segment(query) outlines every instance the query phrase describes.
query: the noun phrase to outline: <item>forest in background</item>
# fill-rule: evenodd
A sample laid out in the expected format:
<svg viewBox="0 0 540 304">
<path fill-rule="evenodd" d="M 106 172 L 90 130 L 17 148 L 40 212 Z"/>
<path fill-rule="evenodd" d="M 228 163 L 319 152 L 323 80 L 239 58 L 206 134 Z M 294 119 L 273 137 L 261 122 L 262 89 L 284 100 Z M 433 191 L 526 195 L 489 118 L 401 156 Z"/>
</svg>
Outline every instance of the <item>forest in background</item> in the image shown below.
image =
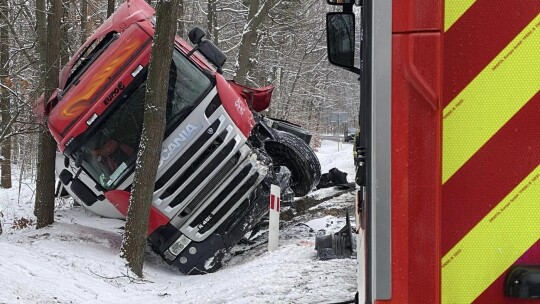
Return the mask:
<svg viewBox="0 0 540 304">
<path fill-rule="evenodd" d="M 330 133 L 342 133 L 344 128 L 355 126 L 359 104 L 358 78 L 353 74 L 332 66 L 327 62 L 325 22 L 325 13 L 332 9 L 324 0 L 226 0 L 190 1 L 182 0 L 178 31 L 178 35 L 184 38 L 192 27 L 199 26 L 207 31 L 207 38 L 213 41 L 229 57 L 223 70 L 225 77 L 255 88 L 272 84 L 275 88 L 271 107 L 266 115 L 300 124 L 315 134 Z M 37 160 L 39 123 L 33 115 L 33 105 L 41 93 L 44 79 L 41 75 L 35 0 L 0 0 L 0 136 L 1 154 L 0 158 L 1 187 L 10 188 L 12 178 L 20 180 L 23 175 L 34 176 Z M 104 0 L 62 0 L 60 67 L 68 62 L 69 58 L 86 39 L 122 1 Z M 349 118 L 338 127 L 330 121 L 330 115 L 335 112 L 346 112 Z M 21 169 L 14 171 L 20 176 L 12 176 L 12 164 Z"/>
</svg>

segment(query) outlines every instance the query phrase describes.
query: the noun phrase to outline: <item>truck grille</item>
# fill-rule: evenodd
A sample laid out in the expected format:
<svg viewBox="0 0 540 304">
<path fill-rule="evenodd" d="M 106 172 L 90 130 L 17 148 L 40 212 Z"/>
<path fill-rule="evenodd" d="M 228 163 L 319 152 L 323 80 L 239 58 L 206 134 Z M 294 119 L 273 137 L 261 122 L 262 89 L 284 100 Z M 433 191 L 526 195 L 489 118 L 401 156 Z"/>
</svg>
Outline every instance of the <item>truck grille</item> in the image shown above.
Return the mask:
<svg viewBox="0 0 540 304">
<path fill-rule="evenodd" d="M 161 189 L 176 173 L 180 171 L 185 164 L 195 155 L 200 151 L 203 147 L 213 136 L 212 132 L 209 132 L 210 129 L 217 130 L 221 123 L 221 122 L 218 118 L 211 126 L 207 128 L 205 132 L 201 134 L 199 138 L 190 146 L 170 168 L 158 179 L 155 186 L 155 190 Z M 163 195 L 159 198 L 164 199 L 168 195 Z"/>
<path fill-rule="evenodd" d="M 242 197 L 244 197 L 248 190 L 254 186 L 259 177 L 259 173 L 256 173 L 250 177 L 241 188 L 237 190 L 233 196 L 220 208 L 215 210 L 207 207 L 204 211 L 212 215 L 213 211 L 215 213 L 208 221 L 202 222 L 197 225 L 193 223 L 190 224 L 190 227 L 198 227 L 200 228 L 198 232 L 199 234 L 203 234 L 207 232 L 212 228 L 216 227 L 219 222 L 225 218 L 227 212 L 234 210 L 234 205 L 241 201 Z M 199 216 L 197 219 L 201 218 Z"/>
<path fill-rule="evenodd" d="M 202 128 L 191 142 L 181 142 L 185 147 L 180 149 L 177 155 L 172 157 L 165 165 L 164 171 L 157 180 L 155 187 L 154 206 L 170 218 L 170 223 L 193 241 L 202 241 L 228 218 L 240 205 L 248 199 L 250 194 L 266 175 L 267 167 L 259 161 L 253 151 L 246 143 L 246 139 L 221 107 L 210 116 L 217 119 L 206 123 L 207 128 Z M 169 139 L 163 146 L 172 145 L 173 139 Z M 193 121 L 191 125 L 198 126 Z"/>
<path fill-rule="evenodd" d="M 243 206 L 245 209 L 246 201 L 249 201 L 249 197 L 252 192 L 266 175 L 266 171 L 260 171 L 248 158 L 243 163 L 231 173 L 231 176 L 208 198 L 206 202 L 189 216 L 182 219 L 182 225 L 181 232 L 194 241 L 202 241 L 211 233 L 221 225 L 232 214 L 239 214 L 238 209 Z"/>
<path fill-rule="evenodd" d="M 233 140 L 223 147 L 223 149 L 214 155 L 211 153 L 205 153 L 201 156 L 202 160 L 197 159 L 194 163 L 185 174 L 186 175 L 191 176 L 192 172 L 198 168 L 201 167 L 201 163 L 210 158 L 209 162 L 184 188 L 176 197 L 173 202 L 168 205 L 172 208 L 176 207 L 182 200 L 190 195 L 190 193 L 194 192 L 196 188 L 204 182 L 211 174 L 226 158 L 233 150 L 236 144 L 237 143 Z M 209 185 L 212 183 L 208 183 L 206 188 L 213 188 L 215 185 Z M 182 180 L 178 180 L 173 186 L 176 187 L 177 182 L 183 182 Z M 230 165 L 231 162 L 227 161 L 225 163 Z M 210 180 L 213 181 L 214 177 Z M 211 159 L 210 156 L 214 156 Z M 199 194 L 203 193 L 201 191 Z M 222 167 L 225 168 L 226 166 Z"/>
<path fill-rule="evenodd" d="M 211 215 L 212 213 L 219 205 L 222 202 L 226 199 L 227 195 L 231 193 L 234 189 L 236 185 L 240 184 L 243 178 L 248 175 L 252 167 L 251 165 L 247 165 L 232 181 L 230 184 L 225 187 L 217 197 L 213 199 L 211 203 L 202 211 L 199 214 L 195 219 L 195 220 L 191 222 L 190 226 L 195 227 L 203 223 L 203 221 Z"/>
</svg>

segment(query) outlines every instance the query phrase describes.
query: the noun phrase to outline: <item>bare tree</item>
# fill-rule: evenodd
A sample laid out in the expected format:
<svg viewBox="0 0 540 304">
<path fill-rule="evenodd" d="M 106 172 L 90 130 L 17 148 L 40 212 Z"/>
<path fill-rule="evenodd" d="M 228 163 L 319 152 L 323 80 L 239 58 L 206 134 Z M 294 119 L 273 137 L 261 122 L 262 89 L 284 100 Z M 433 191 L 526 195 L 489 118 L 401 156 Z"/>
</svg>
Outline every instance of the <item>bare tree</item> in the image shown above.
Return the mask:
<svg viewBox="0 0 540 304">
<path fill-rule="evenodd" d="M 247 20 L 242 33 L 238 54 L 235 81 L 243 84 L 247 84 L 247 80 L 248 72 L 253 68 L 252 59 L 256 48 L 256 43 L 258 36 L 258 29 L 268 15 L 270 10 L 280 1 L 278 0 L 264 0 L 261 4 L 261 0 L 248 0 L 249 10 Z"/>
<path fill-rule="evenodd" d="M 179 21 L 178 22 L 178 29 L 177 31 L 180 36 L 186 35 L 185 34 L 185 27 L 184 23 L 186 23 L 182 20 L 181 20 Z M 178 12 L 178 16 L 184 16 L 184 0 L 179 0 Z"/>
<path fill-rule="evenodd" d="M 0 88 L 1 129 L 6 132 L 9 132 L 11 127 L 10 123 L 11 119 L 10 93 L 7 89 L 11 87 L 11 82 L 9 74 L 9 35 L 8 26 L 9 22 L 8 13 L 8 0 L 0 0 L 0 83 L 3 85 Z M 1 157 L 0 162 L 1 180 L 0 184 L 2 188 L 12 188 L 11 173 L 11 150 L 12 148 L 10 136 L 1 142 Z"/>
<path fill-rule="evenodd" d="M 115 0 L 108 0 L 107 5 L 108 3 L 107 8 L 107 17 L 111 16 L 115 9 Z"/>
<path fill-rule="evenodd" d="M 86 32 L 87 32 L 88 14 L 88 1 L 90 0 L 81 0 L 80 7 L 80 31 L 81 29 L 80 43 L 83 44 L 85 43 L 87 37 Z"/>
<path fill-rule="evenodd" d="M 70 25 L 69 18 L 69 10 L 71 1 L 67 1 L 63 3 L 62 8 L 61 31 L 62 40 L 61 41 L 61 59 L 60 64 L 61 66 L 67 64 L 69 60 L 69 29 Z"/>
<path fill-rule="evenodd" d="M 142 276 L 143 261 L 146 244 L 146 232 L 148 228 L 148 221 L 155 183 L 155 179 L 159 162 L 162 142 L 165 126 L 165 116 L 167 101 L 168 77 L 171 64 L 177 16 L 178 0 L 158 0 L 156 7 L 157 11 L 157 21 L 154 44 L 151 55 L 145 98 L 145 104 L 143 128 L 131 195 L 126 225 L 126 230 L 121 249 L 123 258 L 125 257 L 131 270 L 138 276 Z"/>
<path fill-rule="evenodd" d="M 209 35 L 209 39 L 213 40 L 213 42 L 217 47 L 219 44 L 219 35 L 217 12 L 217 0 L 208 0 L 207 7 L 208 8 L 207 15 L 207 30 Z"/>
<path fill-rule="evenodd" d="M 37 220 L 36 228 L 41 228 L 54 223 L 54 185 L 55 179 L 54 172 L 55 154 L 56 144 L 50 133 L 46 129 L 39 134 L 38 157 L 38 169 L 36 185 L 35 213 Z M 60 58 L 60 43 L 61 39 L 60 26 L 60 19 L 62 15 L 62 4 L 61 0 L 50 0 L 50 11 L 48 12 L 47 25 L 39 24 L 38 30 L 46 29 L 46 33 L 42 32 L 38 32 L 40 50 L 45 50 L 45 53 L 39 57 L 47 63 L 40 65 L 45 69 L 41 71 L 45 78 L 44 91 L 44 100 L 47 101 L 50 97 L 53 91 L 58 85 L 58 78 Z M 41 17 L 40 21 L 45 23 L 45 17 L 40 14 L 45 14 L 45 0 L 36 0 L 36 14 Z"/>
</svg>

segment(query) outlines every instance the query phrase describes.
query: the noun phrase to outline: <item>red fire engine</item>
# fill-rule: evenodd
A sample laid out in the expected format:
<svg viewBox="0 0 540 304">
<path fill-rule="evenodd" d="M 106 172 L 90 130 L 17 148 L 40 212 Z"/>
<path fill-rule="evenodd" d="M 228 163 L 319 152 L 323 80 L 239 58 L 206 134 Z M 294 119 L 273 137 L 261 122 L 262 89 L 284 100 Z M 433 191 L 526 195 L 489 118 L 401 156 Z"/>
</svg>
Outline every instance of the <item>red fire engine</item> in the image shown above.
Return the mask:
<svg viewBox="0 0 540 304">
<path fill-rule="evenodd" d="M 366 260 L 358 268 L 366 273 L 360 276 L 359 301 L 369 303 L 534 303 L 540 296 L 540 145 L 537 118 L 540 111 L 540 1 L 460 0 L 384 0 L 344 1 L 328 0 L 329 4 L 343 6 L 343 12 L 327 14 L 329 61 L 361 75 L 360 135 L 358 139 L 358 172 L 359 192 L 357 221 L 366 229 L 358 231 L 364 236 Z M 355 39 L 354 29 L 361 40 L 360 57 Z M 356 16 L 355 27 L 354 3 L 359 6 Z"/>
</svg>

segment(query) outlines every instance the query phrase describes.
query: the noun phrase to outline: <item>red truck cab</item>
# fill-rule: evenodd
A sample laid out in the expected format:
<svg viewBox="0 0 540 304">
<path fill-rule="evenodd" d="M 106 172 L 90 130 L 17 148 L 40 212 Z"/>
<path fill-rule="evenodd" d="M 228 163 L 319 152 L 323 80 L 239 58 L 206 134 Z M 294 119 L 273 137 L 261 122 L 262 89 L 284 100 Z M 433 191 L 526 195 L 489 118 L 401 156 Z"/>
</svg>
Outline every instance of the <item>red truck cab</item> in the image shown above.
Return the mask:
<svg viewBox="0 0 540 304">
<path fill-rule="evenodd" d="M 302 196 L 315 187 L 320 177 L 320 166 L 315 155 L 306 142 L 292 134 L 274 129 L 271 120 L 257 113 L 269 106 L 272 87 L 257 89 L 246 88 L 226 79 L 219 73 L 226 57 L 209 41 L 203 39 L 205 33 L 197 28 L 189 33 L 195 47 L 177 36 L 169 71 L 169 84 L 165 131 L 153 198 L 148 234 L 150 244 L 165 260 L 185 273 L 205 273 L 220 269 L 225 252 L 233 246 L 267 213 L 270 184 L 280 184 L 284 193 Z M 154 32 L 154 10 L 143 0 L 131 0 L 123 3 L 118 9 L 75 54 L 61 72 L 59 89 L 42 107 L 48 118 L 48 127 L 58 144 L 57 172 L 65 190 L 86 209 L 106 217 L 126 217 L 142 128 L 146 79 Z"/>
</svg>

